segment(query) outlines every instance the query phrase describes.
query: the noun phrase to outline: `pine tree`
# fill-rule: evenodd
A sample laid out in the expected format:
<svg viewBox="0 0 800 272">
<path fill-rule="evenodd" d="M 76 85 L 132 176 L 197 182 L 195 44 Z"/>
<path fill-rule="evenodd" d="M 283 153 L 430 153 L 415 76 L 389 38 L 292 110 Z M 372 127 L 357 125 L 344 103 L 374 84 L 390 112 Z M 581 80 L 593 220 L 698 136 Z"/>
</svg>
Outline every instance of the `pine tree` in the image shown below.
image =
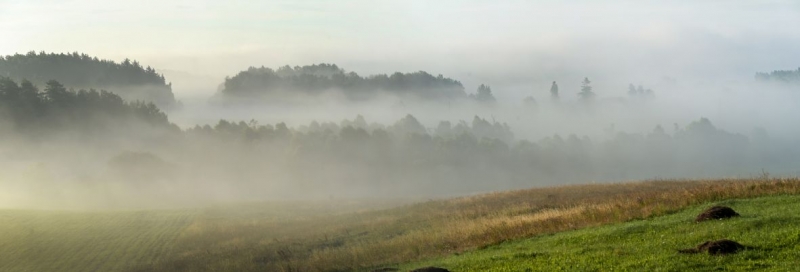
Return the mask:
<svg viewBox="0 0 800 272">
<path fill-rule="evenodd" d="M 588 78 L 586 76 L 582 82 L 581 89 L 579 96 L 582 100 L 586 101 L 593 100 L 595 97 L 595 93 L 592 91 L 591 82 Z"/>
<path fill-rule="evenodd" d="M 551 97 L 554 100 L 558 100 L 559 98 L 559 89 L 557 84 L 556 81 L 553 81 L 553 82 L 550 89 Z"/>
</svg>

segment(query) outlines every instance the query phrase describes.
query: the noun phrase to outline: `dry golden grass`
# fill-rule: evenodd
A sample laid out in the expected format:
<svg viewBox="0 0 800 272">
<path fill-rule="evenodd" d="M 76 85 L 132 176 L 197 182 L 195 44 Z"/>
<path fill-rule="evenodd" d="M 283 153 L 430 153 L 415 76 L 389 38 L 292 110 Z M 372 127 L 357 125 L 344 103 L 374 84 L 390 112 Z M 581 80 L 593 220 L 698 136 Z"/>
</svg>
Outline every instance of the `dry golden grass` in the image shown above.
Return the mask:
<svg viewBox="0 0 800 272">
<path fill-rule="evenodd" d="M 579 185 L 511 191 L 427 202 L 378 211 L 356 212 L 289 219 L 263 218 L 250 217 L 245 210 L 233 217 L 211 212 L 202 216 L 183 232 L 175 247 L 176 251 L 168 261 L 138 269 L 146 271 L 185 271 L 208 270 L 265 271 L 342 271 L 365 270 L 383 265 L 406 262 L 479 248 L 509 240 L 666 214 L 703 202 L 781 194 L 796 194 L 800 192 L 800 182 L 797 178 L 765 179 L 733 179 L 688 181 L 656 181 L 610 184 Z"/>
</svg>

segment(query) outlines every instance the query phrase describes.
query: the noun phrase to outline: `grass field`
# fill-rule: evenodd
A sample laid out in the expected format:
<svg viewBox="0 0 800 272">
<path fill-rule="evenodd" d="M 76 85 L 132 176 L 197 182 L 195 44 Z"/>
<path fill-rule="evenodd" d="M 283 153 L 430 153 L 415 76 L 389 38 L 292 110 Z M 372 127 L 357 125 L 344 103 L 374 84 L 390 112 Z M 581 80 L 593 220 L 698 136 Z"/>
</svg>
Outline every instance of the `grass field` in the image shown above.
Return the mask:
<svg viewBox="0 0 800 272">
<path fill-rule="evenodd" d="M 797 271 L 800 261 L 800 207 L 800 196 L 775 196 L 751 199 L 722 201 L 714 203 L 732 207 L 743 216 L 731 219 L 694 223 L 693 218 L 712 203 L 699 205 L 677 213 L 646 220 L 639 220 L 607 226 L 571 231 L 508 242 L 471 252 L 423 262 L 406 265 L 402 268 L 408 269 L 425 266 L 439 266 L 455 271 L 647 271 L 750 270 Z M 677 249 L 692 248 L 706 240 L 731 239 L 756 248 L 732 255 L 714 256 L 706 254 L 679 254 Z"/>
<path fill-rule="evenodd" d="M 0 212 L 0 267 L 0 271 L 120 271 L 139 264 L 157 262 L 173 250 L 173 246 L 181 231 L 190 223 L 195 214 L 189 211 L 91 212 L 35 211 L 4 210 Z"/>
<path fill-rule="evenodd" d="M 432 260 L 457 268 L 473 266 L 462 259 L 436 259 L 481 249 L 499 250 L 513 242 L 533 237 L 568 247 L 571 240 L 548 238 L 550 234 L 597 227 L 632 221 L 633 227 L 620 229 L 615 233 L 649 233 L 660 225 L 637 220 L 665 215 L 664 225 L 677 219 L 670 214 L 705 203 L 765 196 L 800 194 L 800 179 L 763 179 L 741 180 L 663 181 L 568 186 L 501 192 L 442 200 L 432 200 L 411 204 L 386 200 L 364 201 L 285 202 L 239 204 L 183 210 L 83 212 L 0 210 L 0 271 L 359 271 L 405 263 Z M 515 252 L 511 256 L 545 256 L 543 249 Z M 701 241 L 687 241 L 681 248 L 694 246 Z M 613 252 L 622 256 L 633 253 L 619 249 Z M 746 215 L 739 221 L 750 222 Z M 631 264 L 631 269 L 642 267 Z"/>
</svg>

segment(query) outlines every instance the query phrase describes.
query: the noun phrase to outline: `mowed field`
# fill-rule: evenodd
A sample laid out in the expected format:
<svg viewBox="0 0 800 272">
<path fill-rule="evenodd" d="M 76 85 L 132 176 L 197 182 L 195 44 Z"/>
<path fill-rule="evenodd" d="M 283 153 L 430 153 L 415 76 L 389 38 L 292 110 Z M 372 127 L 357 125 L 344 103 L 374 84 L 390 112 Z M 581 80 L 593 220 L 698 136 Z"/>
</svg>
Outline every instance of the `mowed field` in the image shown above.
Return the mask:
<svg viewBox="0 0 800 272">
<path fill-rule="evenodd" d="M 32 210 L 0 210 L 0 271 L 138 271 L 162 263 L 174 264 L 171 260 L 200 255 L 206 262 L 225 263 L 230 248 L 237 248 L 243 238 L 258 237 L 255 241 L 277 239 L 299 235 L 292 226 L 301 226 L 300 222 L 306 222 L 339 216 L 344 213 L 352 213 L 367 209 L 379 209 L 398 205 L 405 202 L 387 201 L 376 203 L 368 201 L 340 201 L 335 203 L 321 202 L 292 202 L 239 204 L 192 209 L 128 211 L 54 211 Z M 204 236 L 210 232 L 215 236 Z M 199 269 L 211 269 L 211 266 Z"/>
<path fill-rule="evenodd" d="M 154 263 L 169 255 L 180 233 L 192 220 L 196 214 L 192 211 L 130 211 L 96 212 L 36 211 L 0 210 L 0 271 L 120 271 L 141 263 Z"/>
<path fill-rule="evenodd" d="M 413 203 L 384 200 L 250 203 L 180 210 L 70 212 L 64 211 L 44 211 L 0 210 L 0 271 L 364 271 L 384 267 L 404 267 L 441 263 L 457 269 L 469 269 L 473 265 L 458 258 L 476 250 L 491 249 L 533 237 L 561 237 L 548 235 L 605 226 L 612 227 L 617 223 L 694 212 L 705 204 L 736 199 L 750 199 L 768 196 L 788 196 L 800 194 L 800 180 L 762 178 L 689 181 L 660 181 L 566 186 L 502 192 L 440 200 L 431 200 Z M 552 238 L 540 247 L 595 241 L 584 237 L 572 238 L 566 235 L 564 239 Z M 618 234 L 649 232 L 650 225 L 619 229 Z M 536 257 L 546 251 L 526 249 L 508 256 Z M 574 247 L 574 254 L 584 254 L 596 249 L 603 256 L 603 249 Z M 681 242 L 681 246 L 692 247 L 705 235 Z M 613 254 L 632 254 L 628 251 L 609 248 Z M 682 217 L 666 223 L 684 222 L 688 220 Z M 498 260 L 515 261 L 502 256 Z"/>
</svg>

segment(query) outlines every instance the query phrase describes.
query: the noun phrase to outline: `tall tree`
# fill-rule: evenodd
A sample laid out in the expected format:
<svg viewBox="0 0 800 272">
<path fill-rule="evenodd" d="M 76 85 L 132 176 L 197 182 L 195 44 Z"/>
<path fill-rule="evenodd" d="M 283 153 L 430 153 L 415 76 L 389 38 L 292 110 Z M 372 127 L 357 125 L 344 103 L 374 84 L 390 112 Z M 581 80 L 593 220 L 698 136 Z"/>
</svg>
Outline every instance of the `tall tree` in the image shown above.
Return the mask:
<svg viewBox="0 0 800 272">
<path fill-rule="evenodd" d="M 592 90 L 591 81 L 587 78 L 589 77 L 585 77 L 581 84 L 581 90 L 579 94 L 579 96 L 582 100 L 587 101 L 592 100 L 595 98 L 595 94 Z"/>
<path fill-rule="evenodd" d="M 556 81 L 553 81 L 553 82 L 550 89 L 551 97 L 554 100 L 558 100 L 559 98 L 559 89 L 557 84 Z"/>
<path fill-rule="evenodd" d="M 477 101 L 482 102 L 496 102 L 496 100 L 492 93 L 491 88 L 491 87 L 487 85 L 482 84 L 477 88 L 477 93 L 474 97 Z"/>
<path fill-rule="evenodd" d="M 644 99 L 649 99 L 654 97 L 654 91 L 651 89 L 646 89 L 641 85 L 640 84 L 637 88 L 632 84 L 630 84 L 628 88 L 628 92 L 629 96 L 633 98 Z"/>
<path fill-rule="evenodd" d="M 60 83 L 54 80 L 51 80 L 46 83 L 45 91 L 44 89 L 45 96 L 48 100 L 52 104 L 57 107 L 64 107 L 68 106 L 69 100 L 71 100 L 72 94 L 70 94 L 68 90 Z"/>
<path fill-rule="evenodd" d="M 636 88 L 633 84 L 629 84 L 628 88 L 628 92 L 629 96 L 635 96 L 639 93 L 638 92 Z"/>
</svg>

